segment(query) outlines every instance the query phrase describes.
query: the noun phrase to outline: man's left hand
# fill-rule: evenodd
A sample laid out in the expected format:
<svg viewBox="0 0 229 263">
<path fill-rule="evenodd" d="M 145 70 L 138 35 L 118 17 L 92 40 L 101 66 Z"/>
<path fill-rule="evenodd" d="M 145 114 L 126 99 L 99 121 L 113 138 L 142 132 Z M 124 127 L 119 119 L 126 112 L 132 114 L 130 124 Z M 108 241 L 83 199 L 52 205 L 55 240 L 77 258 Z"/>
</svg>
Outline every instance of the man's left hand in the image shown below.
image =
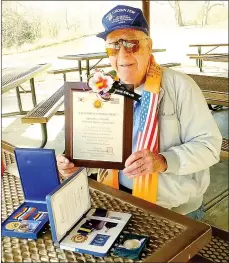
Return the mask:
<svg viewBox="0 0 229 263">
<path fill-rule="evenodd" d="M 162 155 L 156 153 L 152 153 L 149 149 L 145 149 L 134 153 L 129 156 L 125 163 L 125 167 L 126 167 L 123 171 L 125 175 L 126 175 L 130 178 L 134 178 L 138 176 L 141 176 L 154 173 L 157 172 L 162 172 L 166 171 L 167 167 L 167 163 L 165 157 Z"/>
</svg>

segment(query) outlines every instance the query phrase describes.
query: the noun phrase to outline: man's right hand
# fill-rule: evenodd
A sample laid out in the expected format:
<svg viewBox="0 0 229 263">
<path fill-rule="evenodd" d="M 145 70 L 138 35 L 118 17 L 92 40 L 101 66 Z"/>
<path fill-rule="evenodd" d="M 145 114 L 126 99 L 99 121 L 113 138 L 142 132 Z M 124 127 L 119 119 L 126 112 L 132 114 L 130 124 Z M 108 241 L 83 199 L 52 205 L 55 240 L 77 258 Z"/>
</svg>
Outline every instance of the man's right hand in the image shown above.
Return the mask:
<svg viewBox="0 0 229 263">
<path fill-rule="evenodd" d="M 57 165 L 59 172 L 62 176 L 67 178 L 68 177 L 69 177 L 75 173 L 79 168 L 80 167 L 75 167 L 73 163 L 68 160 L 64 155 L 57 155 L 56 157 L 57 161 Z"/>
</svg>

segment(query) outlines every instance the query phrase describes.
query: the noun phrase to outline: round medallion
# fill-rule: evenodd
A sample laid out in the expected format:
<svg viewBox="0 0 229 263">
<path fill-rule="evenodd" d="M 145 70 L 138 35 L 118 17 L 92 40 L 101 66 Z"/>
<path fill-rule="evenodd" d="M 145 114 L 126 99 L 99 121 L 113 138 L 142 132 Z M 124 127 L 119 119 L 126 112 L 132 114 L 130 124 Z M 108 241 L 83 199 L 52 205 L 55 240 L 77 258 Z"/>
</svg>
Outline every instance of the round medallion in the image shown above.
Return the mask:
<svg viewBox="0 0 229 263">
<path fill-rule="evenodd" d="M 133 250 L 131 249 L 136 249 L 140 247 L 141 243 L 139 240 L 135 239 L 129 239 L 131 240 L 126 240 L 123 245 L 125 245 L 123 246 L 127 249 Z"/>
<path fill-rule="evenodd" d="M 88 238 L 89 237 L 80 234 L 76 234 L 78 235 L 72 236 L 71 240 L 76 243 L 81 243 L 87 240 Z"/>
<path fill-rule="evenodd" d="M 13 230 L 18 229 L 21 224 L 20 222 L 11 222 L 7 224 L 6 224 L 5 228 L 8 230 Z"/>
</svg>

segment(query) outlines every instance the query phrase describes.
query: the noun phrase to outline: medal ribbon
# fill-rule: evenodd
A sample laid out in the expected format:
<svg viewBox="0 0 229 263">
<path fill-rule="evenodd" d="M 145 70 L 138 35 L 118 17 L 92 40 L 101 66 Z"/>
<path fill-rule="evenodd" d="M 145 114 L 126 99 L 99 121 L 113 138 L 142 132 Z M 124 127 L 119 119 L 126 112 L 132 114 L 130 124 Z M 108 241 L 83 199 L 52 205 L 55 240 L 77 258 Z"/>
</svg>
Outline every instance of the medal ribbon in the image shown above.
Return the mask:
<svg viewBox="0 0 229 263">
<path fill-rule="evenodd" d="M 40 221 L 48 214 L 45 212 L 41 212 L 39 211 L 34 217 L 33 219 L 36 221 Z"/>
<path fill-rule="evenodd" d="M 14 216 L 14 219 L 20 220 L 24 220 L 28 218 L 36 209 L 37 208 L 29 207 L 24 207 L 21 212 L 20 212 Z"/>
</svg>

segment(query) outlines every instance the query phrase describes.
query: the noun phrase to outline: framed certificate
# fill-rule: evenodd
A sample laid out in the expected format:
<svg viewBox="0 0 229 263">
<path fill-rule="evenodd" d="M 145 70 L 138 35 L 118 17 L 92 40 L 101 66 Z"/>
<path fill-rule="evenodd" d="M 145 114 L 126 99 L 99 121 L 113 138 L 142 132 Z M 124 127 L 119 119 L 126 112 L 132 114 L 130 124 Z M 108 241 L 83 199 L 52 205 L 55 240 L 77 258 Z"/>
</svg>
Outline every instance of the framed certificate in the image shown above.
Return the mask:
<svg viewBox="0 0 229 263">
<path fill-rule="evenodd" d="M 116 94 L 112 94 L 109 100 L 101 100 L 97 93 L 91 91 L 87 84 L 88 83 L 76 82 L 65 82 L 65 130 L 65 155 L 70 160 L 78 167 L 107 168 L 123 170 L 126 159 L 132 154 L 132 139 L 133 117 L 133 101 L 129 98 Z"/>
</svg>

